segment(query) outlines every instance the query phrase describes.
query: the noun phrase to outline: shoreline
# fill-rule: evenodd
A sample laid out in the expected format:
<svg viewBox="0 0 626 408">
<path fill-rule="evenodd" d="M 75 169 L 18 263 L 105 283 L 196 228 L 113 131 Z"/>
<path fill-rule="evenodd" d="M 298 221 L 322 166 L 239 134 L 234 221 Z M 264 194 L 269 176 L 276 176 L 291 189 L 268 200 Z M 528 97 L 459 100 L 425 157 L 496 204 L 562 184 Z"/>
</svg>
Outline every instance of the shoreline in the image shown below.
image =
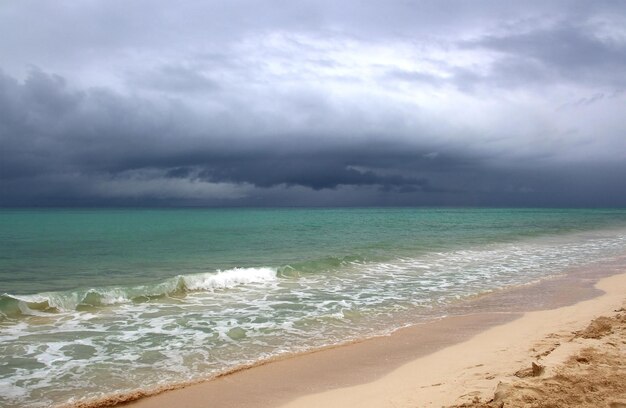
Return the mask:
<svg viewBox="0 0 626 408">
<path fill-rule="evenodd" d="M 600 279 L 594 286 L 603 291 L 602 295 L 567 306 L 544 310 L 526 312 L 520 318 L 489 328 L 468 340 L 412 361 L 381 378 L 372 382 L 302 396 L 279 406 L 283 408 L 311 408 L 317 406 L 359 406 L 363 408 L 376 407 L 441 407 L 445 406 L 492 407 L 486 403 L 496 401 L 493 406 L 503 406 L 498 394 L 504 388 L 517 389 L 522 387 L 515 383 L 521 372 L 531 370 L 535 362 L 543 371 L 545 364 L 552 375 L 558 375 L 562 365 L 588 346 L 589 342 L 572 342 L 580 332 L 601 316 L 609 316 L 623 309 L 626 298 L 626 271 L 616 275 Z M 505 406 L 544 406 L 530 404 L 536 396 L 531 394 L 531 398 Z M 535 387 L 531 387 L 533 393 L 540 394 Z M 626 395 L 614 395 L 609 397 L 626 397 Z M 567 404 L 550 406 L 573 406 Z"/>
<path fill-rule="evenodd" d="M 111 406 L 120 405 L 141 408 L 184 404 L 188 407 L 211 405 L 241 407 L 306 407 L 324 404 L 332 406 L 346 405 L 385 406 L 389 404 L 371 396 L 364 401 L 343 401 L 351 396 L 368 395 L 367 390 L 381 386 L 385 389 L 394 389 L 394 384 L 403 384 L 406 380 L 398 381 L 397 373 L 412 365 L 429 363 L 439 367 L 451 350 L 461 349 L 460 356 L 467 354 L 467 349 L 475 340 L 494 330 L 509 330 L 529 315 L 576 307 L 582 303 L 599 304 L 615 286 L 621 288 L 621 295 L 626 295 L 625 257 L 618 257 L 611 261 L 575 270 L 564 276 L 521 287 L 506 289 L 461 304 L 473 312 L 464 314 L 462 309 L 453 310 L 453 315 L 398 330 L 388 336 L 376 337 L 294 355 L 284 356 L 249 367 L 243 367 L 227 374 L 172 389 L 163 388 L 155 395 L 147 395 L 140 390 L 135 395 L 113 396 L 107 399 L 78 402 L 70 406 L 79 407 Z M 449 397 L 455 393 L 445 386 L 445 382 L 431 382 L 427 385 L 437 384 L 435 393 L 419 388 L 422 384 L 417 376 L 404 373 L 404 377 L 418 389 L 419 406 L 442 406 L 431 397 L 440 394 Z M 532 332 L 516 343 L 527 343 L 540 332 Z M 488 387 L 479 385 L 486 394 L 493 391 L 495 376 Z M 607 279 L 619 280 L 619 285 L 604 286 Z M 429 373 L 427 377 L 433 378 L 433 370 L 420 370 Z M 593 286 L 598 281 L 599 289 L 606 289 L 604 294 Z M 558 321 L 547 324 L 548 328 L 558 325 Z M 455 377 L 451 371 L 443 379 Z M 408 405 L 394 402 L 393 406 Z M 538 309 L 547 309 L 540 312 L 531 312 Z M 466 367 L 457 367 L 463 373 Z M 476 363 L 485 368 L 486 363 Z M 396 389 L 394 395 L 402 395 Z M 519 299 L 527 300 L 520 305 Z M 385 392 L 376 394 L 384 397 Z M 446 400 L 445 404 L 456 403 Z M 581 312 L 580 317 L 587 316 Z"/>
</svg>

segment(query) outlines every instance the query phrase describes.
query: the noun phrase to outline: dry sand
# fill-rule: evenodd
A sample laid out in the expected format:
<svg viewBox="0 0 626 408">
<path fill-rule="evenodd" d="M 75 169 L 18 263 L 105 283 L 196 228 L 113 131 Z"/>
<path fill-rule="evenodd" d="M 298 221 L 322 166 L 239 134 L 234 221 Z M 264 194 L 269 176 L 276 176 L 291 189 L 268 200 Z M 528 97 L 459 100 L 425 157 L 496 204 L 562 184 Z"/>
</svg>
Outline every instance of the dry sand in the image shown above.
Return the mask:
<svg viewBox="0 0 626 408">
<path fill-rule="evenodd" d="M 626 273 L 600 279 L 593 290 L 590 282 L 598 278 L 596 272 L 593 279 L 586 275 L 558 280 L 478 300 L 470 309 L 478 312 L 467 315 L 451 317 L 401 330 L 392 335 L 276 361 L 202 383 L 144 398 L 126 404 L 134 408 L 163 407 L 248 407 L 323 408 L 342 407 L 439 407 L 444 406 L 495 407 L 565 407 L 573 406 L 625 407 L 625 312 L 619 312 L 626 297 Z M 529 310 L 529 304 L 518 306 L 507 302 L 529 299 L 535 302 L 547 298 L 569 305 L 551 309 L 521 313 L 516 309 Z M 623 260 L 607 269 L 605 273 L 617 273 L 623 270 Z M 91 405 L 108 406 L 115 399 Z M 489 312 L 481 311 L 481 304 L 486 305 Z M 503 302 L 502 310 L 498 310 L 497 303 Z M 588 298 L 572 304 L 575 299 Z M 542 303 L 541 307 L 556 306 Z"/>
<path fill-rule="evenodd" d="M 603 316 L 592 321 L 586 329 L 561 336 L 552 336 L 550 342 L 537 349 L 532 349 L 536 362 L 531 363 L 531 367 L 519 370 L 513 375 L 498 384 L 492 398 L 488 399 L 475 398 L 470 402 L 457 405 L 454 407 L 479 408 L 526 407 L 530 408 L 553 407 L 599 407 L 626 408 L 626 309 L 622 308 L 612 313 L 611 317 Z"/>
</svg>

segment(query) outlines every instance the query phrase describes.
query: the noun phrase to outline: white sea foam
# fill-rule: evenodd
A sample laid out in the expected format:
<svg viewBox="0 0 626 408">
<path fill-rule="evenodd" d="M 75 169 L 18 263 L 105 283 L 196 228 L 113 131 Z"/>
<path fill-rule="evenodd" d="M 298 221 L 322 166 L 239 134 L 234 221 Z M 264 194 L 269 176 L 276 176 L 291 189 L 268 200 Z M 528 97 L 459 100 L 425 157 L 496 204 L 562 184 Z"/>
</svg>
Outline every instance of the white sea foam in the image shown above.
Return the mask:
<svg viewBox="0 0 626 408">
<path fill-rule="evenodd" d="M 277 281 L 277 270 L 273 268 L 260 267 L 258 268 L 237 268 L 216 272 L 218 273 L 192 275 L 182 276 L 187 290 L 210 290 L 230 288 L 240 285 L 254 283 Z"/>
<path fill-rule="evenodd" d="M 200 291 L 211 291 L 227 289 L 246 284 L 256 284 L 277 281 L 277 269 L 265 267 L 257 268 L 237 268 L 214 272 L 197 274 L 182 275 L 151 285 L 145 285 L 130 287 L 108 287 L 62 292 L 50 292 L 28 295 L 21 295 L 3 294 L 0 299 L 7 303 L 0 312 L 5 316 L 17 314 L 46 316 L 51 312 L 69 312 L 74 311 L 80 306 L 107 306 L 131 303 L 136 300 Z"/>
</svg>

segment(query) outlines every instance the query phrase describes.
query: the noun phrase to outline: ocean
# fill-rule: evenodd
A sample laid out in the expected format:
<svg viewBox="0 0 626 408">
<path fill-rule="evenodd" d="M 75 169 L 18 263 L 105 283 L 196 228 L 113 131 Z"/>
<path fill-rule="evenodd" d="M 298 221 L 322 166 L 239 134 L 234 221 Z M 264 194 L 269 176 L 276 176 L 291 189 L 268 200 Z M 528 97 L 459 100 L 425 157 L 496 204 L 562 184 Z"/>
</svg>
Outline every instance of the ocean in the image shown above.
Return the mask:
<svg viewBox="0 0 626 408">
<path fill-rule="evenodd" d="M 451 307 L 482 294 L 562 275 L 572 268 L 623 255 L 626 250 L 626 209 L 522 209 L 325 208 L 304 209 L 0 209 L 0 407 L 42 407 L 100 398 L 111 394 L 146 390 L 198 380 L 280 356 L 378 335 L 448 314 Z"/>
</svg>

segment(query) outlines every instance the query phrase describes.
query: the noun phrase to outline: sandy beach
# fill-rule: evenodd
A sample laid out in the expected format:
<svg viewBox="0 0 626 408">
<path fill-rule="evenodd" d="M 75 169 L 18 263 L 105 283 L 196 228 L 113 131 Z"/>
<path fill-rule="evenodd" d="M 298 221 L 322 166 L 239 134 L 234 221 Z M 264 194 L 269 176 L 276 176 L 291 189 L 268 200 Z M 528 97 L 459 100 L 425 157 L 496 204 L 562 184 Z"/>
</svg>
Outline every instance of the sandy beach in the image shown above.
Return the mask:
<svg viewBox="0 0 626 408">
<path fill-rule="evenodd" d="M 415 360 L 373 382 L 301 397 L 283 406 L 292 408 L 331 406 L 388 407 L 455 406 L 533 407 L 555 406 L 626 407 L 626 315 L 623 307 L 626 290 L 626 273 L 601 280 L 596 286 L 606 293 L 596 298 L 553 310 L 529 312 L 514 321 L 491 328 L 466 341 Z"/>
<path fill-rule="evenodd" d="M 623 309 L 626 296 L 626 278 L 622 258 L 599 266 L 599 270 L 583 269 L 559 278 L 482 297 L 464 305 L 473 313 L 459 314 L 400 330 L 391 335 L 276 360 L 201 383 L 163 392 L 148 397 L 144 394 L 114 396 L 108 399 L 77 406 L 112 406 L 120 403 L 135 408 L 172 406 L 183 407 L 283 407 L 287 408 L 332 407 L 431 407 L 454 406 L 476 407 L 527 406 L 532 407 L 555 406 L 592 406 L 623 407 L 626 402 L 626 314 Z"/>
</svg>

